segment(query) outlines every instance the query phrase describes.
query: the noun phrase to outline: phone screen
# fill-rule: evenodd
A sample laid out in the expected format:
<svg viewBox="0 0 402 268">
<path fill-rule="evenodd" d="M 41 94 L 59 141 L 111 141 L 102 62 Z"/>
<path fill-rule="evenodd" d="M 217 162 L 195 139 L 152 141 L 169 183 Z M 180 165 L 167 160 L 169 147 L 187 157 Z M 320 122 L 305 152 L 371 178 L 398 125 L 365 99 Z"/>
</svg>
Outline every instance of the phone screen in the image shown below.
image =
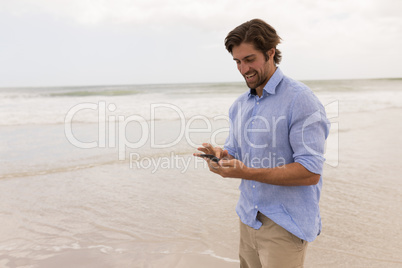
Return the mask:
<svg viewBox="0 0 402 268">
<path fill-rule="evenodd" d="M 220 160 L 220 159 L 213 155 L 209 154 L 201 154 L 200 157 L 208 158 L 215 162 L 219 162 Z"/>
</svg>

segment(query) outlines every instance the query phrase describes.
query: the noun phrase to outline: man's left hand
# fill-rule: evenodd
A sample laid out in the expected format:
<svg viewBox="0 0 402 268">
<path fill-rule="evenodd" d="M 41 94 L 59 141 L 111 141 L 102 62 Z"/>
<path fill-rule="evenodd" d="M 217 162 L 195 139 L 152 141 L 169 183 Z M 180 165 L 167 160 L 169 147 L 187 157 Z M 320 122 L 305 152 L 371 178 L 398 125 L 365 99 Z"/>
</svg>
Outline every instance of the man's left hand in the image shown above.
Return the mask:
<svg viewBox="0 0 402 268">
<path fill-rule="evenodd" d="M 235 159 L 227 160 L 223 159 L 216 163 L 210 163 L 214 161 L 207 161 L 209 162 L 210 170 L 215 173 L 221 175 L 222 177 L 241 178 L 245 178 L 248 168 L 244 163 L 239 160 Z"/>
</svg>

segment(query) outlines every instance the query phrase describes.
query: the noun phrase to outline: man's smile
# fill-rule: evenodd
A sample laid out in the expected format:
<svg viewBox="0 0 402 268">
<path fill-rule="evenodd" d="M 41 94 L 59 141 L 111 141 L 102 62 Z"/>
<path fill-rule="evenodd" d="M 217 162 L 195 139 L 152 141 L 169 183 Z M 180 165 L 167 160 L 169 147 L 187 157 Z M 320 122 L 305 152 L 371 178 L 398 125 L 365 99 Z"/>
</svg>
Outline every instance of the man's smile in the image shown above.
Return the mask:
<svg viewBox="0 0 402 268">
<path fill-rule="evenodd" d="M 258 73 L 254 73 L 250 75 L 245 75 L 246 79 L 249 80 L 257 74 Z"/>
</svg>

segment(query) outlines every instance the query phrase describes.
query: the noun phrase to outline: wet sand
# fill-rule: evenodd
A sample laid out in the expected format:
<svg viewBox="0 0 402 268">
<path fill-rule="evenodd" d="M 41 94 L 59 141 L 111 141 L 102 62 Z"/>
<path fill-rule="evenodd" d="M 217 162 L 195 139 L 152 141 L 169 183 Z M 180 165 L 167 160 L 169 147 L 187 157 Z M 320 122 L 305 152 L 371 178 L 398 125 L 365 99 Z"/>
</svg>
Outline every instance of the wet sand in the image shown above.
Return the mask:
<svg viewBox="0 0 402 268">
<path fill-rule="evenodd" d="M 219 178 L 202 166 L 197 166 L 193 163 L 185 173 L 178 168 L 162 169 L 153 174 L 151 169 L 130 168 L 128 160 L 73 170 L 54 170 L 45 174 L 28 174 L 0 179 L 0 267 L 197 267 L 238 267 L 238 218 L 234 211 L 238 196 L 238 180 Z M 401 169 L 398 149 L 402 143 L 398 121 L 401 109 L 392 108 L 370 113 L 339 114 L 339 163 L 337 167 L 325 166 L 323 191 L 320 204 L 323 223 L 322 233 L 309 247 L 305 267 L 401 267 L 402 229 L 402 182 L 400 178 Z M 181 157 L 187 159 L 193 157 L 188 153 L 182 153 Z M 158 157 L 170 156 L 167 152 Z"/>
</svg>

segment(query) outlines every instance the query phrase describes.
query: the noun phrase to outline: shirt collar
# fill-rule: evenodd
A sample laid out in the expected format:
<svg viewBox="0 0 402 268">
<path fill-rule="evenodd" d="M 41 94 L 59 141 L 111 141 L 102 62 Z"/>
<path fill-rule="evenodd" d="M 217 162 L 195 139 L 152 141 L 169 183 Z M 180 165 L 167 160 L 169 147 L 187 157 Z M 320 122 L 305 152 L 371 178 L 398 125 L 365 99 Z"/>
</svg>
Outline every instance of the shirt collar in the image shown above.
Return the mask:
<svg viewBox="0 0 402 268">
<path fill-rule="evenodd" d="M 283 74 L 279 67 L 278 66 L 276 70 L 274 73 L 270 79 L 269 79 L 268 83 L 264 86 L 263 91 L 264 89 L 263 95 L 265 95 L 265 93 L 271 94 L 275 94 L 276 92 L 276 88 L 283 78 L 284 75 Z M 249 97 L 253 95 L 254 96 L 257 94 L 255 89 L 250 89 L 250 91 L 248 95 Z"/>
</svg>

